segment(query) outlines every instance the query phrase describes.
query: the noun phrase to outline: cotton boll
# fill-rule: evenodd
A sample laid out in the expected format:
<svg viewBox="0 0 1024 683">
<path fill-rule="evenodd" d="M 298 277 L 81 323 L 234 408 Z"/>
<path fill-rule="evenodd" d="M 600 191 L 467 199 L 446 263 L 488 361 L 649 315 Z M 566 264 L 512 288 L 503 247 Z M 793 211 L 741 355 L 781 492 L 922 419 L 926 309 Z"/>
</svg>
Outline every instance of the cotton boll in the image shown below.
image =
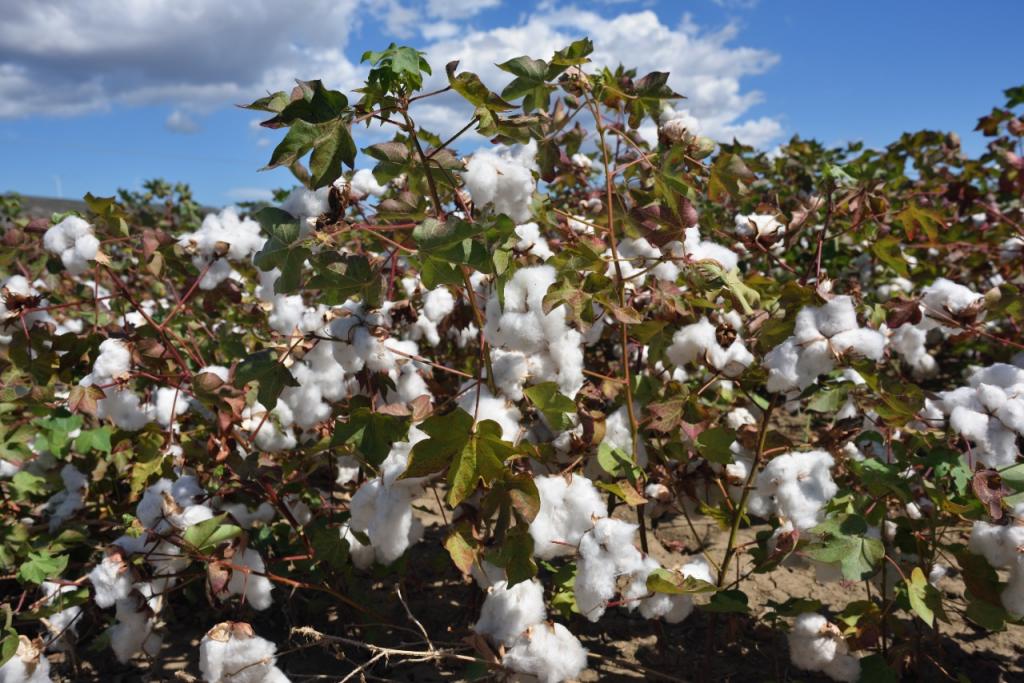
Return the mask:
<svg viewBox="0 0 1024 683">
<path fill-rule="evenodd" d="M 203 638 L 200 644 L 200 670 L 206 683 L 266 683 L 273 681 L 289 680 L 276 667 L 276 646 L 271 642 L 257 636 L 249 624 L 237 622 L 223 622 L 213 627 Z"/>
<path fill-rule="evenodd" d="M 111 338 L 103 341 L 99 347 L 99 353 L 94 362 L 92 370 L 89 376 L 94 384 L 107 384 L 129 374 L 131 369 L 131 352 L 125 342 L 119 339 Z"/>
<path fill-rule="evenodd" d="M 725 271 L 730 271 L 736 268 L 738 263 L 738 257 L 736 253 L 725 247 L 710 241 L 701 239 L 699 227 L 686 228 L 683 249 L 686 257 L 693 261 L 711 260 L 717 262 Z"/>
<path fill-rule="evenodd" d="M 607 507 L 604 500 L 590 479 L 574 474 L 569 481 L 558 474 L 534 478 L 540 497 L 540 508 L 529 529 L 534 542 L 534 556 L 543 559 L 548 559 L 573 553 L 581 538 L 592 526 L 595 519 L 605 517 Z"/>
<path fill-rule="evenodd" d="M 347 523 L 340 528 L 340 537 L 347 542 L 349 549 L 349 556 L 357 568 L 364 570 L 372 566 L 375 559 L 375 552 L 373 546 L 369 544 L 365 544 L 356 537 Z"/>
<path fill-rule="evenodd" d="M 925 330 L 939 328 L 946 334 L 950 334 L 956 331 L 957 327 L 944 325 L 942 321 L 958 314 L 980 301 L 984 297 L 961 285 L 944 278 L 938 278 L 930 285 L 922 290 L 921 304 L 923 309 L 924 315 L 918 326 Z"/>
<path fill-rule="evenodd" d="M 824 617 L 811 613 L 805 613 L 798 616 L 789 637 L 790 658 L 793 664 L 800 669 L 824 672 L 835 680 L 852 682 L 858 680 L 860 673 L 859 660 L 849 654 L 848 647 L 838 627 L 827 622 Z"/>
<path fill-rule="evenodd" d="M 79 471 L 71 464 L 66 464 L 61 471 L 61 477 L 65 488 L 51 497 L 46 504 L 46 509 L 50 515 L 49 531 L 54 532 L 84 506 L 84 497 L 88 487 L 88 481 L 85 475 Z"/>
<path fill-rule="evenodd" d="M 155 394 L 154 408 L 155 418 L 160 425 L 166 428 L 171 424 L 175 417 L 183 415 L 187 412 L 189 405 L 187 397 L 178 389 L 170 387 L 160 387 Z"/>
<path fill-rule="evenodd" d="M 80 275 L 88 269 L 90 261 L 94 260 L 99 250 L 99 242 L 93 233 L 93 228 L 89 223 L 77 216 L 68 216 L 59 223 L 48 229 L 44 235 L 43 244 L 45 249 L 59 256 L 66 270 L 72 275 Z"/>
<path fill-rule="evenodd" d="M 621 450 L 628 456 L 633 456 L 633 444 L 632 433 L 630 429 L 629 416 L 626 407 L 622 406 L 606 418 L 605 425 L 605 435 L 602 443 Z M 641 467 L 645 467 L 647 463 L 647 454 L 643 439 L 637 438 L 637 445 L 636 462 Z"/>
<path fill-rule="evenodd" d="M 0 669 L 0 683 L 53 683 L 50 674 L 50 664 L 40 648 L 32 641 L 24 635 L 19 635 L 16 652 Z"/>
<path fill-rule="evenodd" d="M 633 544 L 633 538 L 638 526 L 617 519 L 603 518 L 595 521 L 593 529 L 581 537 L 574 590 L 577 606 L 582 614 L 592 622 L 597 622 L 604 613 L 608 601 L 616 594 L 618 577 L 641 571 L 643 567 L 643 557 Z"/>
<path fill-rule="evenodd" d="M 350 192 L 356 199 L 361 199 L 369 195 L 380 197 L 386 192 L 386 187 L 380 185 L 377 181 L 372 172 L 368 169 L 359 169 L 353 176 L 350 185 Z"/>
<path fill-rule="evenodd" d="M 231 569 L 231 577 L 224 589 L 219 595 L 222 599 L 232 595 L 239 595 L 247 603 L 257 610 L 264 610 L 272 604 L 272 597 L 273 583 L 264 574 L 266 570 L 263 560 L 257 551 L 250 548 L 246 548 L 230 558 L 230 563 L 238 567 L 247 568 L 251 571 L 244 571 L 240 569 Z"/>
<path fill-rule="evenodd" d="M 494 642 L 508 646 L 527 628 L 543 621 L 546 617 L 542 585 L 534 579 L 520 582 L 509 588 L 506 581 L 500 581 L 490 588 L 481 610 L 480 618 L 473 628 L 479 634 L 490 637 Z"/>
<path fill-rule="evenodd" d="M 487 204 L 493 204 L 495 212 L 509 215 L 516 223 L 528 221 L 530 214 L 530 203 L 535 185 L 532 173 L 536 168 L 536 142 L 531 140 L 529 144 L 514 150 L 499 147 L 496 151 L 481 149 L 474 153 L 468 163 L 464 176 L 465 185 L 475 205 L 480 208 Z"/>
<path fill-rule="evenodd" d="M 88 578 L 93 587 L 93 599 L 100 608 L 108 608 L 112 606 L 119 600 L 126 598 L 130 593 L 134 580 L 130 566 L 126 563 L 121 550 L 114 545 L 105 555 L 103 560 L 90 571 Z"/>
<path fill-rule="evenodd" d="M 470 570 L 471 575 L 477 584 L 481 589 L 486 590 L 501 582 L 507 582 L 507 575 L 505 569 L 495 565 L 486 560 L 481 560 L 473 563 Z"/>
<path fill-rule="evenodd" d="M 234 208 L 227 208 L 218 213 L 207 214 L 198 230 L 194 232 L 181 235 L 178 241 L 179 246 L 193 254 L 193 265 L 201 270 L 213 263 L 200 282 L 199 287 L 204 290 L 214 289 L 234 272 L 229 263 L 245 261 L 263 247 L 265 239 L 260 233 L 259 223 L 247 218 L 241 219 Z M 222 258 L 214 263 L 216 257 Z"/>
<path fill-rule="evenodd" d="M 48 647 L 58 650 L 66 650 L 70 648 L 77 630 L 77 623 L 82 613 L 82 609 L 79 605 L 66 606 L 62 595 L 75 592 L 79 588 L 75 585 L 64 585 L 50 581 L 44 581 L 40 587 L 48 607 L 63 608 L 47 617 L 47 627 L 50 633 Z"/>
<path fill-rule="evenodd" d="M 792 523 L 800 531 L 817 525 L 821 520 L 821 511 L 825 504 L 834 497 L 838 489 L 831 477 L 830 469 L 834 463 L 832 456 L 824 451 L 810 451 L 789 453 L 774 457 L 758 475 L 756 486 L 750 501 L 750 509 L 753 514 L 763 515 L 775 512 Z"/>
<path fill-rule="evenodd" d="M 883 356 L 886 341 L 884 335 L 877 331 L 866 328 L 859 328 L 840 332 L 831 338 L 832 349 L 840 353 L 854 353 L 858 356 L 878 361 Z"/>
<path fill-rule="evenodd" d="M 535 675 L 540 683 L 554 683 L 577 678 L 586 667 L 587 652 L 576 637 L 559 623 L 541 623 L 532 627 L 515 640 L 502 658 L 502 666 L 517 673 Z"/>
<path fill-rule="evenodd" d="M 141 652 L 150 657 L 156 656 L 162 644 L 162 637 L 154 632 L 157 622 L 156 615 L 159 611 L 161 600 L 160 596 L 154 596 L 152 588 L 149 584 L 137 584 L 137 590 L 128 597 L 117 601 L 116 606 L 117 621 L 109 632 L 111 648 L 120 663 L 127 663 L 137 654 Z"/>
<path fill-rule="evenodd" d="M 312 191 L 302 187 L 296 187 L 289 194 L 279 207 L 297 219 L 300 227 L 300 234 L 306 235 L 318 217 L 329 209 L 328 201 L 329 187 L 324 187 Z"/>
<path fill-rule="evenodd" d="M 553 254 L 547 241 L 540 233 L 539 224 L 532 222 L 516 225 L 515 233 L 519 239 L 514 248 L 520 252 L 527 252 L 539 258 L 540 260 L 545 261 L 553 256 Z"/>
<path fill-rule="evenodd" d="M 470 414 L 475 416 L 477 422 L 492 420 L 498 423 L 501 428 L 503 440 L 515 443 L 519 441 L 521 413 L 515 405 L 503 398 L 493 396 L 485 385 L 481 385 L 463 393 L 457 401 L 458 406 Z"/>
</svg>

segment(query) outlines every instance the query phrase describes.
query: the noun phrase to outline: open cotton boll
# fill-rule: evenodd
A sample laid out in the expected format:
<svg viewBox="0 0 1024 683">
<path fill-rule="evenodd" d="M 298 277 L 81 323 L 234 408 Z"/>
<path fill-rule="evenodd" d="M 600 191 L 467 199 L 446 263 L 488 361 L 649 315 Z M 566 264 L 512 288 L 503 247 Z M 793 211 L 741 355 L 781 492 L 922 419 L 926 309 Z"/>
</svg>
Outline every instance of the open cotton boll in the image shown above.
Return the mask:
<svg viewBox="0 0 1024 683">
<path fill-rule="evenodd" d="M 729 249 L 711 241 L 701 239 L 699 227 L 686 228 L 683 249 L 685 256 L 692 261 L 711 260 L 717 262 L 725 271 L 730 271 L 737 267 L 738 261 L 738 255 Z"/>
<path fill-rule="evenodd" d="M 362 199 L 369 195 L 380 197 L 386 192 L 386 188 L 378 183 L 371 170 L 367 169 L 359 169 L 353 176 L 349 185 L 350 194 L 357 199 Z"/>
<path fill-rule="evenodd" d="M 515 233 L 519 239 L 514 248 L 520 252 L 527 252 L 539 258 L 540 260 L 545 261 L 553 256 L 553 254 L 547 241 L 540 233 L 539 225 L 534 222 L 519 224 L 515 229 Z"/>
<path fill-rule="evenodd" d="M 56 608 L 59 610 L 50 615 L 46 619 L 50 637 L 46 646 L 59 650 L 69 649 L 77 630 L 77 623 L 82 613 L 82 606 L 74 605 L 64 607 L 66 600 L 60 596 L 78 591 L 78 585 L 62 584 L 50 581 L 44 581 L 40 587 L 48 607 Z"/>
<path fill-rule="evenodd" d="M 838 488 L 832 479 L 830 469 L 835 464 L 832 456 L 824 451 L 809 451 L 788 453 L 774 457 L 757 476 L 756 485 L 750 499 L 749 508 L 752 514 L 763 516 L 776 513 L 793 524 L 796 529 L 803 530 L 816 526 L 821 520 L 821 512 L 824 505 L 836 495 Z"/>
<path fill-rule="evenodd" d="M 207 214 L 198 230 L 181 235 L 178 240 L 178 245 L 193 254 L 193 265 L 201 271 L 218 257 L 222 258 L 213 264 L 202 278 L 199 285 L 200 289 L 207 290 L 213 289 L 234 273 L 229 263 L 245 261 L 262 248 L 265 241 L 258 223 L 248 218 L 241 219 L 234 208 L 228 207 L 217 213 Z"/>
<path fill-rule="evenodd" d="M 267 609 L 273 602 L 272 596 L 273 584 L 264 574 L 266 570 L 262 558 L 258 552 L 251 548 L 245 548 L 242 552 L 235 554 L 230 561 L 233 566 L 249 568 L 250 572 L 239 569 L 231 569 L 231 577 L 224 589 L 218 596 L 223 599 L 233 595 L 239 595 L 247 603 L 257 610 Z"/>
<path fill-rule="evenodd" d="M 573 554 L 582 537 L 593 525 L 595 519 L 605 517 L 607 507 L 603 498 L 590 479 L 576 474 L 568 480 L 559 474 L 534 478 L 540 497 L 540 508 L 529 529 L 534 542 L 534 554 L 537 558 L 546 559 Z"/>
<path fill-rule="evenodd" d="M 79 275 L 85 272 L 89 267 L 89 262 L 95 259 L 100 247 L 99 241 L 94 235 L 92 226 L 82 218 L 75 216 L 68 216 L 59 223 L 51 227 L 44 233 L 43 244 L 46 250 L 59 256 L 66 270 L 72 275 Z"/>
<path fill-rule="evenodd" d="M 131 591 L 134 580 L 130 566 L 125 560 L 124 555 L 120 548 L 114 546 L 107 551 L 103 560 L 90 571 L 88 578 L 93 587 L 93 599 L 99 607 L 105 609 L 111 607 L 119 600 L 126 598 Z"/>
<path fill-rule="evenodd" d="M 745 215 L 737 213 L 734 220 L 737 233 L 743 236 L 753 236 L 756 238 L 768 238 L 773 236 L 781 230 L 784 230 L 785 226 L 776 219 L 775 216 L 767 214 L 753 214 Z"/>
<path fill-rule="evenodd" d="M 138 652 L 154 658 L 159 651 L 163 640 L 159 634 L 154 633 L 162 601 L 160 595 L 155 595 L 151 584 L 139 583 L 128 597 L 117 601 L 116 606 L 116 614 L 117 622 L 109 629 L 110 644 L 117 660 L 123 664 L 129 662 Z"/>
<path fill-rule="evenodd" d="M 160 387 L 156 392 L 154 403 L 154 411 L 157 422 L 166 429 L 176 417 L 185 414 L 188 410 L 189 405 L 187 396 L 178 389 L 170 387 Z"/>
<path fill-rule="evenodd" d="M 559 623 L 541 623 L 531 627 L 517 638 L 506 652 L 502 660 L 502 666 L 517 673 L 533 675 L 542 683 L 554 683 L 577 678 L 586 667 L 587 652 L 575 636 Z"/>
<path fill-rule="evenodd" d="M 317 218 L 329 209 L 328 199 L 330 187 L 323 187 L 313 191 L 300 186 L 293 189 L 279 207 L 296 218 L 300 229 L 300 237 L 306 236 L 315 225 Z"/>
<path fill-rule="evenodd" d="M 849 654 L 849 650 L 840 630 L 819 614 L 805 613 L 798 616 L 789 637 L 790 658 L 794 665 L 802 670 L 823 672 L 834 680 L 852 683 L 860 678 L 860 660 Z"/>
<path fill-rule="evenodd" d="M 71 464 L 65 464 L 61 471 L 61 476 L 64 486 L 63 490 L 53 495 L 47 502 L 45 508 L 50 516 L 49 528 L 52 533 L 84 506 L 84 497 L 88 487 L 88 478 Z"/>
<path fill-rule="evenodd" d="M 0 669 L 0 683 L 53 683 L 50 674 L 50 664 L 40 648 L 26 636 L 20 635 L 15 653 Z"/>
<path fill-rule="evenodd" d="M 579 169 L 587 171 L 592 170 L 593 162 L 589 157 L 582 153 L 576 152 L 578 153 L 573 154 L 570 160 L 573 166 Z"/>
<path fill-rule="evenodd" d="M 520 411 L 514 404 L 502 397 L 494 397 L 486 385 L 481 385 L 462 393 L 456 404 L 471 415 L 475 416 L 476 422 L 492 420 L 498 423 L 501 428 L 503 440 L 515 443 L 519 440 L 521 428 L 520 423 L 522 416 Z"/>
<path fill-rule="evenodd" d="M 256 635 L 250 624 L 238 622 L 221 622 L 208 631 L 201 641 L 199 663 L 201 673 L 206 683 L 270 683 L 289 680 L 276 666 L 276 644 Z"/>
<path fill-rule="evenodd" d="M 617 593 L 617 579 L 643 570 L 645 559 L 633 543 L 637 525 L 610 518 L 602 518 L 595 521 L 592 529 L 581 537 L 577 565 L 577 573 L 574 585 L 574 593 L 579 611 L 590 621 L 595 622 L 603 616 L 607 603 Z"/>
<path fill-rule="evenodd" d="M 129 374 L 131 369 L 131 351 L 122 339 L 110 338 L 101 342 L 98 353 L 89 376 L 94 384 L 107 384 Z"/>
<path fill-rule="evenodd" d="M 535 578 L 527 581 L 521 581 L 510 588 L 506 581 L 499 581 L 489 588 L 487 596 L 481 609 L 480 618 L 473 628 L 477 633 L 491 638 L 494 642 L 508 646 L 527 628 L 543 621 L 546 617 L 543 592 L 543 586 Z"/>
<path fill-rule="evenodd" d="M 522 353 L 525 361 L 525 375 L 521 363 L 514 363 L 512 369 L 506 368 L 501 382 L 512 392 L 509 398 L 521 397 L 522 385 L 553 381 L 557 383 L 561 393 L 573 398 L 583 384 L 583 366 L 582 335 L 567 325 L 565 306 L 559 306 L 545 314 L 543 307 L 543 299 L 549 288 L 556 280 L 556 271 L 551 266 L 533 266 L 518 270 L 505 285 L 503 305 L 495 291 L 488 297 L 484 335 L 494 350 Z"/>
<path fill-rule="evenodd" d="M 923 317 L 918 326 L 925 330 L 939 328 L 946 334 L 951 334 L 957 331 L 958 327 L 944 325 L 942 321 L 953 317 L 982 300 L 983 296 L 962 285 L 953 282 L 945 278 L 938 278 L 933 283 L 922 290 L 921 304 L 923 311 Z"/>
<path fill-rule="evenodd" d="M 480 560 L 473 563 L 470 570 L 470 574 L 481 589 L 486 590 L 501 582 L 507 582 L 507 575 L 505 569 L 495 565 L 486 560 Z"/>
<path fill-rule="evenodd" d="M 11 310 L 15 307 L 12 297 L 36 297 L 41 296 L 41 292 L 22 275 L 13 275 L 4 280 L 0 288 L 0 345 L 8 345 L 11 341 L 10 332 L 22 329 L 22 320 L 27 329 L 31 330 L 36 323 L 41 322 L 52 321 L 51 317 L 47 311 L 41 310 L 28 312 Z M 73 325 L 81 321 L 68 321 L 64 325 L 58 324 L 58 333 L 69 324 Z M 40 299 L 39 306 L 46 306 L 48 302 L 44 299 Z M 65 331 L 74 331 L 67 328 Z M 75 333 L 81 333 L 80 329 Z"/>
<path fill-rule="evenodd" d="M 718 344 L 716 329 L 706 318 L 702 318 L 697 322 L 677 330 L 673 337 L 673 342 L 666 350 L 667 358 L 676 366 L 706 362 L 727 377 L 738 377 L 754 360 L 753 355 L 748 351 L 740 338 L 735 339 L 727 349 Z"/>
<path fill-rule="evenodd" d="M 252 435 L 257 448 L 263 451 L 274 452 L 292 449 L 297 445 L 297 439 L 291 427 L 291 420 L 283 420 L 282 417 L 290 416 L 291 411 L 286 406 L 283 401 L 279 401 L 271 415 L 265 418 L 267 411 L 263 405 L 257 402 L 242 410 L 240 428 Z M 275 422 L 275 417 L 282 423 L 280 429 Z"/>
<path fill-rule="evenodd" d="M 536 142 L 531 140 L 529 144 L 512 149 L 500 146 L 494 150 L 482 149 L 475 152 L 469 160 L 463 178 L 474 204 L 479 207 L 493 203 L 495 212 L 506 214 L 519 224 L 530 218 L 530 204 L 535 184 L 533 172 L 536 168 Z"/>
</svg>

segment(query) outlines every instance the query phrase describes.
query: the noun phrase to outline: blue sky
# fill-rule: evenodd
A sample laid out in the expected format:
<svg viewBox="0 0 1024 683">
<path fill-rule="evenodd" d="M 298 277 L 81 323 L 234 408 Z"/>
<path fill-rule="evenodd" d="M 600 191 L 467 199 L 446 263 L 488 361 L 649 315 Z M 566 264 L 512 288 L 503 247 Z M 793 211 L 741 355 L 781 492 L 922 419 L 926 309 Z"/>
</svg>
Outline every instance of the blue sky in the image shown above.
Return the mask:
<svg viewBox="0 0 1024 683">
<path fill-rule="evenodd" d="M 458 58 L 497 89 L 503 76 L 492 64 L 524 53 L 539 57 L 586 33 L 595 39 L 598 60 L 673 71 L 673 86 L 690 98 L 679 106 L 691 109 L 708 134 L 724 138 L 735 134 L 768 148 L 796 133 L 831 143 L 859 139 L 882 146 L 907 129 L 930 128 L 958 131 L 972 153 L 983 144 L 971 131 L 978 117 L 1000 101 L 1002 89 L 1024 81 L 1018 34 L 1024 22 L 1024 2 L 798 2 L 794 0 L 697 0 L 685 2 L 517 2 L 497 0 L 308 0 L 291 3 L 267 0 L 127 2 L 123 0 L 0 0 L 0 145 L 6 163 L 0 165 L 0 191 L 79 197 L 88 191 L 104 195 L 157 176 L 191 183 L 199 200 L 213 205 L 264 196 L 270 188 L 291 184 L 287 171 L 257 172 L 269 156 L 276 135 L 256 128 L 254 114 L 232 107 L 271 89 L 288 89 L 293 77 L 323 77 L 329 85 L 348 91 L 361 81 L 360 53 L 394 40 L 426 49 L 438 73 L 449 59 Z M 421 112 L 421 121 L 441 132 L 464 116 L 455 99 L 443 98 Z M 363 146 L 379 139 L 377 131 L 356 138 Z"/>
</svg>

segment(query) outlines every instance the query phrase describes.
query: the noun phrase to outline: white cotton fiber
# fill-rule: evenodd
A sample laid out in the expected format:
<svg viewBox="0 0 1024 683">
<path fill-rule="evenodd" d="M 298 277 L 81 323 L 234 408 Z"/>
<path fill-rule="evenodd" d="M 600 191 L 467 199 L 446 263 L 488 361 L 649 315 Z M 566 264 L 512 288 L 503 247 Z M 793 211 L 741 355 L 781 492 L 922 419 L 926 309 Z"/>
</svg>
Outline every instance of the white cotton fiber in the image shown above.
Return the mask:
<svg viewBox="0 0 1024 683">
<path fill-rule="evenodd" d="M 536 142 L 531 140 L 529 144 L 512 150 L 500 147 L 495 150 L 481 149 L 474 153 L 468 162 L 464 177 L 466 188 L 477 208 L 492 203 L 496 212 L 506 214 L 519 224 L 530 218 L 530 203 L 535 185 L 532 172 L 536 169 Z"/>
<path fill-rule="evenodd" d="M 72 275 L 79 275 L 85 272 L 89 267 L 89 262 L 95 259 L 99 250 L 100 243 L 93 233 L 93 228 L 88 222 L 77 216 L 69 216 L 47 230 L 43 238 L 44 249 L 59 256 L 66 270 Z"/>
<path fill-rule="evenodd" d="M 502 665 L 514 672 L 536 676 L 540 683 L 554 683 L 577 678 L 586 667 L 587 652 L 575 636 L 559 623 L 542 623 L 534 626 L 517 638 L 506 652 L 502 660 Z"/>
<path fill-rule="evenodd" d="M 608 602 L 616 595 L 618 578 L 642 571 L 644 567 L 644 558 L 633 544 L 637 525 L 610 518 L 603 518 L 595 521 L 593 529 L 581 537 L 574 590 L 577 606 L 581 614 L 592 622 L 598 621 L 604 613 Z"/>
<path fill-rule="evenodd" d="M 805 613 L 798 616 L 789 637 L 790 656 L 792 663 L 800 669 L 823 672 L 834 680 L 852 683 L 860 679 L 860 661 L 849 653 L 849 649 L 838 628 L 819 615 L 811 613 Z"/>
<path fill-rule="evenodd" d="M 0 683 L 51 683 L 50 670 L 50 663 L 41 650 L 26 636 L 20 635 L 15 653 L 0 669 Z"/>
<path fill-rule="evenodd" d="M 805 530 L 817 525 L 821 521 L 822 509 L 837 493 L 838 488 L 832 479 L 830 469 L 835 464 L 832 456 L 824 451 L 809 451 L 788 453 L 774 457 L 757 476 L 755 488 L 750 498 L 749 507 L 751 513 L 760 516 L 776 513 L 793 524 L 796 529 Z"/>
<path fill-rule="evenodd" d="M 248 218 L 242 219 L 234 208 L 228 207 L 217 213 L 207 214 L 198 230 L 180 236 L 178 242 L 179 246 L 193 254 L 193 265 L 201 271 L 217 257 L 222 259 L 209 269 L 199 284 L 200 289 L 207 290 L 213 289 L 234 272 L 229 263 L 246 261 L 262 248 L 265 241 L 258 223 Z"/>
<path fill-rule="evenodd" d="M 249 624 L 235 622 L 223 622 L 213 627 L 203 638 L 200 644 L 200 670 L 206 683 L 270 683 L 289 680 L 276 666 L 276 645 L 256 635 Z"/>
<path fill-rule="evenodd" d="M 509 588 L 506 581 L 499 581 L 490 588 L 481 610 L 480 618 L 473 628 L 477 633 L 489 637 L 497 643 L 508 646 L 527 628 L 543 621 L 546 617 L 542 585 L 535 579 L 522 581 Z"/>
<path fill-rule="evenodd" d="M 541 503 L 539 512 L 531 524 L 529 530 L 534 542 L 534 555 L 541 559 L 550 559 L 560 556 L 573 554 L 583 535 L 593 526 L 594 520 L 605 516 L 607 507 L 604 499 L 590 480 L 580 475 L 574 475 L 568 480 L 561 475 L 537 476 L 534 481 L 538 489 Z"/>
</svg>

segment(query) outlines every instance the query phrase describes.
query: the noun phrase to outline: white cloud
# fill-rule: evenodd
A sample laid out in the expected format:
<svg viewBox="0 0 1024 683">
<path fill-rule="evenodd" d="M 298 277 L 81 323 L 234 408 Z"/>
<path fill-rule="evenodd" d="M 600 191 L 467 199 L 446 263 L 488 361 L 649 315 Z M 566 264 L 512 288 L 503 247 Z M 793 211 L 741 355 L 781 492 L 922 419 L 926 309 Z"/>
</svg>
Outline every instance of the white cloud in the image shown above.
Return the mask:
<svg viewBox="0 0 1024 683">
<path fill-rule="evenodd" d="M 595 46 L 594 61 L 595 65 L 614 67 L 620 63 L 636 67 L 641 75 L 650 71 L 667 71 L 671 73 L 669 85 L 688 98 L 680 103 L 701 121 L 703 133 L 715 138 L 727 140 L 735 136 L 750 144 L 763 145 L 782 133 L 781 124 L 770 116 L 743 122 L 743 115 L 763 98 L 760 92 L 742 90 L 740 82 L 743 77 L 762 73 L 777 63 L 779 57 L 767 51 L 731 45 L 739 30 L 731 24 L 717 31 L 703 32 L 685 15 L 676 28 L 664 24 L 653 11 L 642 11 L 606 18 L 595 12 L 569 7 L 531 15 L 518 26 L 466 31 L 457 37 L 437 41 L 426 48 L 431 65 L 442 65 L 453 59 L 460 59 L 460 69 L 476 72 L 491 88 L 499 91 L 512 77 L 494 65 L 523 54 L 544 59 L 583 35 L 591 37 Z M 463 115 L 440 115 L 435 109 L 428 118 L 440 122 L 447 120 L 457 129 L 458 122 L 467 120 Z M 433 106 L 458 106 L 456 97 L 433 100 Z M 435 85 L 441 80 L 436 74 L 431 85 Z M 438 129 L 448 133 L 452 127 Z"/>
<path fill-rule="evenodd" d="M 165 128 L 171 132 L 185 134 L 192 134 L 200 131 L 200 125 L 188 114 L 179 109 L 175 109 L 168 117 L 165 122 Z"/>
<path fill-rule="evenodd" d="M 477 72 L 496 91 L 512 78 L 494 65 L 522 54 L 545 58 L 577 38 L 590 35 L 596 47 L 595 65 L 635 65 L 641 73 L 654 70 L 671 71 L 671 87 L 690 98 L 680 104 L 698 118 L 706 134 L 722 139 L 736 136 L 755 145 L 769 142 L 781 133 L 781 125 L 773 117 L 746 118 L 751 108 L 763 99 L 760 93 L 741 86 L 742 79 L 769 69 L 779 58 L 770 52 L 738 46 L 735 25 L 712 31 L 700 29 L 686 16 L 674 26 L 665 23 L 652 11 L 588 10 L 545 3 L 513 25 L 481 28 L 460 21 L 499 4 L 500 0 L 478 0 L 469 6 L 454 0 L 429 0 L 416 11 L 398 0 L 306 0 L 298 6 L 278 0 L 235 0 L 226 3 L 201 0 L 39 0 L 21 3 L 4 0 L 4 21 L 0 23 L 0 117 L 39 115 L 71 115 L 123 105 L 169 104 L 181 113 L 166 125 L 180 128 L 191 117 L 291 86 L 295 78 L 322 78 L 329 86 L 349 91 L 359 85 L 367 70 L 345 54 L 348 32 L 360 29 L 365 18 L 382 21 L 389 32 L 406 35 L 419 32 L 435 73 L 427 87 L 444 84 L 444 63 L 460 58 L 462 68 Z M 470 117 L 458 97 L 450 94 L 417 105 L 418 116 L 441 133 L 451 133 Z"/>
<path fill-rule="evenodd" d="M 237 0 L 211 3 L 206 0 L 143 1 L 105 0 L 35 0 L 23 3 L 3 2 L 4 21 L 0 22 L 0 116 L 9 117 L 44 114 L 72 115 L 122 104 L 147 104 L 168 102 L 195 110 L 211 109 L 288 86 L 293 78 L 335 77 L 337 86 L 354 87 L 356 69 L 343 54 L 348 32 L 358 22 L 358 0 L 306 0 L 301 8 L 274 0 Z"/>
<path fill-rule="evenodd" d="M 428 0 L 427 9 L 429 15 L 449 20 L 467 19 L 486 9 L 494 8 L 501 4 L 501 0 L 475 0 L 469 3 L 464 0 Z"/>
</svg>

